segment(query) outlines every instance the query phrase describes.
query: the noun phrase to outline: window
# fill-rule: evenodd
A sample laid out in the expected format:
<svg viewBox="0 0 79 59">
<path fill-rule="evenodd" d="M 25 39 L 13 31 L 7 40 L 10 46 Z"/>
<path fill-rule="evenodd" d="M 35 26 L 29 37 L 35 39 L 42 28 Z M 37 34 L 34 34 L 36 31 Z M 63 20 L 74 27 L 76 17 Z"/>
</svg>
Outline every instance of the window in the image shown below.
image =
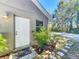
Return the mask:
<svg viewBox="0 0 79 59">
<path fill-rule="evenodd" d="M 36 20 L 36 31 L 39 31 L 40 26 L 43 26 L 43 21 Z"/>
</svg>

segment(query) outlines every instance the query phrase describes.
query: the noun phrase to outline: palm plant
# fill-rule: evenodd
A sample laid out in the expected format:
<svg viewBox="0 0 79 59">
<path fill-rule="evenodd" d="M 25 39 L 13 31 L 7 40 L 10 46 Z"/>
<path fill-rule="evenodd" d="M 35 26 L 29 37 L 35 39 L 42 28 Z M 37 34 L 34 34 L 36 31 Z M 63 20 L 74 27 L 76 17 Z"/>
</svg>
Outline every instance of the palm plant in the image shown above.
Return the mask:
<svg viewBox="0 0 79 59">
<path fill-rule="evenodd" d="M 45 42 L 50 41 L 50 37 L 48 29 L 47 31 L 46 28 L 42 26 L 41 28 L 40 26 L 40 30 L 37 32 L 32 33 L 34 34 L 34 39 L 38 41 L 39 46 L 43 48 L 44 47 L 44 43 L 47 43 Z"/>
</svg>

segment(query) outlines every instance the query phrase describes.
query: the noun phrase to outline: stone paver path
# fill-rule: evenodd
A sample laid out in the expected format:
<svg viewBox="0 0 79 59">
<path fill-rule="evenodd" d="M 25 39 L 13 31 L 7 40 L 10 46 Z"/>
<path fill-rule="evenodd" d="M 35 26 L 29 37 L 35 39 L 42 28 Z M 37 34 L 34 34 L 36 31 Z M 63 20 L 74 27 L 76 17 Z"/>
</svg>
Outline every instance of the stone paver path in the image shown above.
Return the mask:
<svg viewBox="0 0 79 59">
<path fill-rule="evenodd" d="M 69 58 L 64 57 L 66 58 L 64 59 L 79 59 L 79 42 L 76 42 L 72 47 L 68 53 L 67 54 L 67 55 Z"/>
</svg>

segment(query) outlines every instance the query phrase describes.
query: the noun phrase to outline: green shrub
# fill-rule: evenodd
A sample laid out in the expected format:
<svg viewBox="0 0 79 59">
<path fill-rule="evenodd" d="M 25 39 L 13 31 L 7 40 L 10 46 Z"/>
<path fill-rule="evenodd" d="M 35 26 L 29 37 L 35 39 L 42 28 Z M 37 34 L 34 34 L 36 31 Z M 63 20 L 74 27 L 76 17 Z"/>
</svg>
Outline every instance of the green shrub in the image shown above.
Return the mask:
<svg viewBox="0 0 79 59">
<path fill-rule="evenodd" d="M 41 45 L 39 46 L 43 48 L 44 47 L 44 43 L 47 43 L 45 42 L 50 41 L 50 37 L 49 32 L 45 27 L 40 27 L 40 30 L 37 32 L 33 32 L 34 36 L 34 39 L 38 41 L 38 44 Z"/>
<path fill-rule="evenodd" d="M 0 34 L 0 52 L 3 52 L 8 49 L 6 44 L 6 40 L 2 34 Z"/>
</svg>

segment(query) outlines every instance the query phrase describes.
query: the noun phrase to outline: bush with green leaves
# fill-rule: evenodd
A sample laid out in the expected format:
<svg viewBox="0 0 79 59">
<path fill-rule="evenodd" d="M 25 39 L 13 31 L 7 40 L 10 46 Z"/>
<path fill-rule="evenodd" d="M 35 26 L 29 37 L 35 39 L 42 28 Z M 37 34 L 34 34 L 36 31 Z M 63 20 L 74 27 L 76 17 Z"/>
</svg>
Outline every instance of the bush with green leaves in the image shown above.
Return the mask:
<svg viewBox="0 0 79 59">
<path fill-rule="evenodd" d="M 0 35 L 0 53 L 1 53 L 7 50 L 8 48 L 7 49 L 6 41 L 5 37 L 1 34 Z"/>
<path fill-rule="evenodd" d="M 34 32 L 33 31 L 34 39 L 38 42 L 39 46 L 43 48 L 44 47 L 44 43 L 47 43 L 45 42 L 50 41 L 50 37 L 49 32 L 46 28 L 42 26 L 42 28 L 41 26 L 39 30 L 40 31 Z"/>
</svg>

